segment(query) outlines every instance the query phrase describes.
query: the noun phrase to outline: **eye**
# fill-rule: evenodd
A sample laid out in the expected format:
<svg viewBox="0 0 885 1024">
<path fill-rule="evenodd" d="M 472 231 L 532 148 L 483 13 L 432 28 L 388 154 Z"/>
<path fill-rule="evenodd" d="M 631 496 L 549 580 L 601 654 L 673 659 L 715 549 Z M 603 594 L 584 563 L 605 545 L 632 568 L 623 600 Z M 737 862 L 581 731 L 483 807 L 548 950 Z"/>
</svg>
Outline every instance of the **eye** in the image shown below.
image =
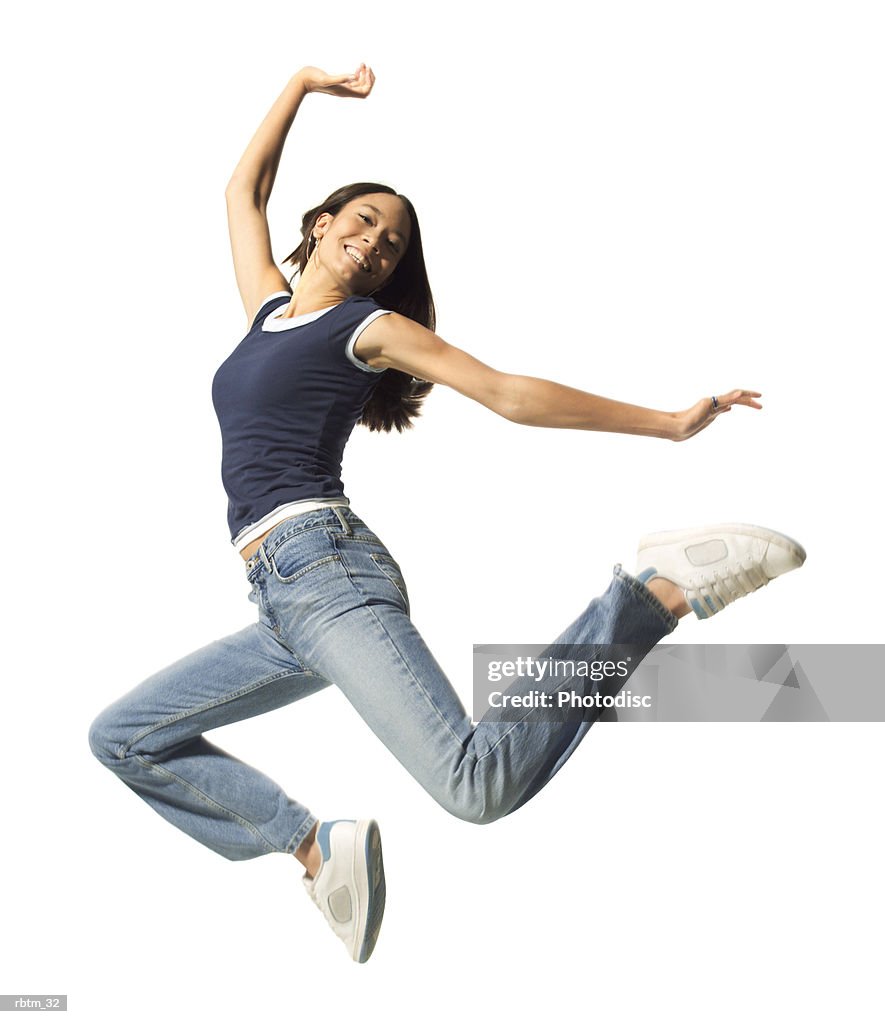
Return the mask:
<svg viewBox="0 0 885 1024">
<path fill-rule="evenodd" d="M 394 254 L 399 254 L 400 250 L 400 246 L 398 244 L 388 240 L 388 245 Z"/>
<path fill-rule="evenodd" d="M 357 215 L 367 223 L 371 224 L 371 221 L 369 217 L 361 213 Z"/>
</svg>

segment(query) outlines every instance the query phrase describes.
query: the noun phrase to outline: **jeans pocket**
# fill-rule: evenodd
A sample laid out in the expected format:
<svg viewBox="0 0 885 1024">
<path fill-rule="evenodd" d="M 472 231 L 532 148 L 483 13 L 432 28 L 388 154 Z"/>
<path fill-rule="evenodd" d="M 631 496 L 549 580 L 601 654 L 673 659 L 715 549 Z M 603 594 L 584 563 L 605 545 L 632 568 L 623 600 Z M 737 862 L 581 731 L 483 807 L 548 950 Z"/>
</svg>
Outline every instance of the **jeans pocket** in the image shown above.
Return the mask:
<svg viewBox="0 0 885 1024">
<path fill-rule="evenodd" d="M 410 603 L 407 589 L 401 569 L 393 557 L 387 554 L 372 551 L 371 558 L 375 564 L 397 589 L 403 601 L 405 613 L 410 614 Z"/>
<path fill-rule="evenodd" d="M 300 532 L 281 542 L 268 557 L 271 570 L 276 579 L 283 583 L 293 583 L 309 573 L 327 564 L 340 561 L 340 557 L 335 549 L 333 541 L 325 529 L 315 529 L 310 531 Z"/>
</svg>

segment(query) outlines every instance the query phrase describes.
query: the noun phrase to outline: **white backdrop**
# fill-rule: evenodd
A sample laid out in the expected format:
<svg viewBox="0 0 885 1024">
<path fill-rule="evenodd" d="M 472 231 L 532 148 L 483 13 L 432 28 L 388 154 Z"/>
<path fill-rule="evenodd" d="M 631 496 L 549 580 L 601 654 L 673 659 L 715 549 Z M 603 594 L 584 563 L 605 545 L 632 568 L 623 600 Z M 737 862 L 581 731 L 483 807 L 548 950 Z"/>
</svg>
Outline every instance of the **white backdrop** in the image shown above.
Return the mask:
<svg viewBox="0 0 885 1024">
<path fill-rule="evenodd" d="M 345 181 L 382 179 L 411 197 L 419 213 L 442 336 L 502 370 L 538 375 L 635 403 L 673 410 L 738 385 L 763 391 L 763 412 L 738 409 L 689 443 L 517 427 L 438 387 L 409 436 L 354 435 L 343 470 L 348 497 L 404 566 L 416 623 L 469 705 L 472 643 L 547 642 L 605 587 L 614 561 L 629 569 L 642 532 L 724 519 L 761 522 L 796 536 L 809 550 L 807 566 L 706 624 L 687 620 L 673 639 L 695 643 L 867 643 L 880 641 L 878 472 L 883 200 L 881 25 L 875 3 L 846 2 L 443 4 L 155 3 L 49 2 L 7 15 L 2 67 L 6 148 L 3 172 L 6 365 L 3 390 L 6 667 L 2 755 L 4 794 L 2 992 L 69 993 L 71 1019 L 99 1023 L 128 1019 L 342 1019 L 376 1010 L 392 1021 L 592 1015 L 608 1022 L 651 1020 L 670 1010 L 686 1021 L 877 1019 L 883 844 L 878 830 L 883 726 L 598 726 L 553 784 L 518 814 L 482 830 L 448 817 L 409 779 L 335 691 L 212 736 L 265 771 L 323 818 L 375 816 L 382 824 L 390 894 L 385 925 L 372 963 L 354 966 L 301 891 L 299 867 L 281 856 L 232 865 L 169 826 L 90 757 L 86 728 L 100 709 L 162 665 L 252 620 L 242 565 L 228 543 L 211 375 L 246 330 L 228 253 L 223 187 L 254 130 L 293 72 L 304 63 L 344 72 L 367 60 L 379 80 L 366 103 L 309 96 L 288 139 L 269 215 L 278 258 L 296 246 L 301 213 Z"/>
</svg>

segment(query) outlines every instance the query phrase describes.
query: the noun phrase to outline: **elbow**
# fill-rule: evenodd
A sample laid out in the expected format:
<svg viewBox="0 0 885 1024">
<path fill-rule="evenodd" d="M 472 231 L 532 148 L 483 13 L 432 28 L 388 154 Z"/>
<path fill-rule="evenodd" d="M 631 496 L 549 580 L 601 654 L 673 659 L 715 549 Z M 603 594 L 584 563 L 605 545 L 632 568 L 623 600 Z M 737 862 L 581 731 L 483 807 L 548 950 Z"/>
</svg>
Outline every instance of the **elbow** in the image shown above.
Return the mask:
<svg viewBox="0 0 885 1024">
<path fill-rule="evenodd" d="M 234 203 L 246 201 L 251 203 L 258 209 L 263 209 L 267 197 L 262 197 L 261 191 L 256 185 L 246 182 L 234 175 L 229 181 L 225 189 L 225 200 L 229 206 Z"/>
<path fill-rule="evenodd" d="M 510 394 L 497 394 L 492 396 L 486 404 L 490 409 L 504 420 L 508 420 L 512 423 L 521 423 L 522 412 L 518 398 Z"/>
<path fill-rule="evenodd" d="M 525 424 L 523 409 L 519 401 L 511 397 L 498 399 L 493 406 L 495 412 L 503 418 L 513 423 L 520 424 Z"/>
<path fill-rule="evenodd" d="M 501 417 L 516 424 L 526 424 L 529 414 L 526 390 L 521 379 L 517 376 L 503 374 L 490 403 L 491 408 Z"/>
</svg>

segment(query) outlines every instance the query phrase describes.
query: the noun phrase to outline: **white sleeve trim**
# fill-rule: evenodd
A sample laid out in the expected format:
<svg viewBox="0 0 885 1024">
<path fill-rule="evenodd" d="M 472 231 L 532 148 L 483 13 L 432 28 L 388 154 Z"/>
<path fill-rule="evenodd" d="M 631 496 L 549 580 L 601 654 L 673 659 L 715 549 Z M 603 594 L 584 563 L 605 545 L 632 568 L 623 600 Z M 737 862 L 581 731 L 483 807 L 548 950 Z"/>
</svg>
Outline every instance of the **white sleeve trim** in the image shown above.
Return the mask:
<svg viewBox="0 0 885 1024">
<path fill-rule="evenodd" d="M 281 298 L 285 297 L 291 299 L 292 293 L 289 291 L 278 291 L 267 296 L 260 304 L 253 319 L 253 325 L 257 320 L 258 314 L 265 305 L 277 298 Z"/>
<path fill-rule="evenodd" d="M 362 361 L 355 355 L 353 350 L 356 342 L 366 327 L 379 317 L 391 312 L 391 310 L 379 309 L 369 314 L 354 330 L 347 343 L 345 351 L 347 358 L 356 366 L 360 369 L 367 372 L 378 373 L 384 372 L 384 368 L 375 368 Z"/>
</svg>

